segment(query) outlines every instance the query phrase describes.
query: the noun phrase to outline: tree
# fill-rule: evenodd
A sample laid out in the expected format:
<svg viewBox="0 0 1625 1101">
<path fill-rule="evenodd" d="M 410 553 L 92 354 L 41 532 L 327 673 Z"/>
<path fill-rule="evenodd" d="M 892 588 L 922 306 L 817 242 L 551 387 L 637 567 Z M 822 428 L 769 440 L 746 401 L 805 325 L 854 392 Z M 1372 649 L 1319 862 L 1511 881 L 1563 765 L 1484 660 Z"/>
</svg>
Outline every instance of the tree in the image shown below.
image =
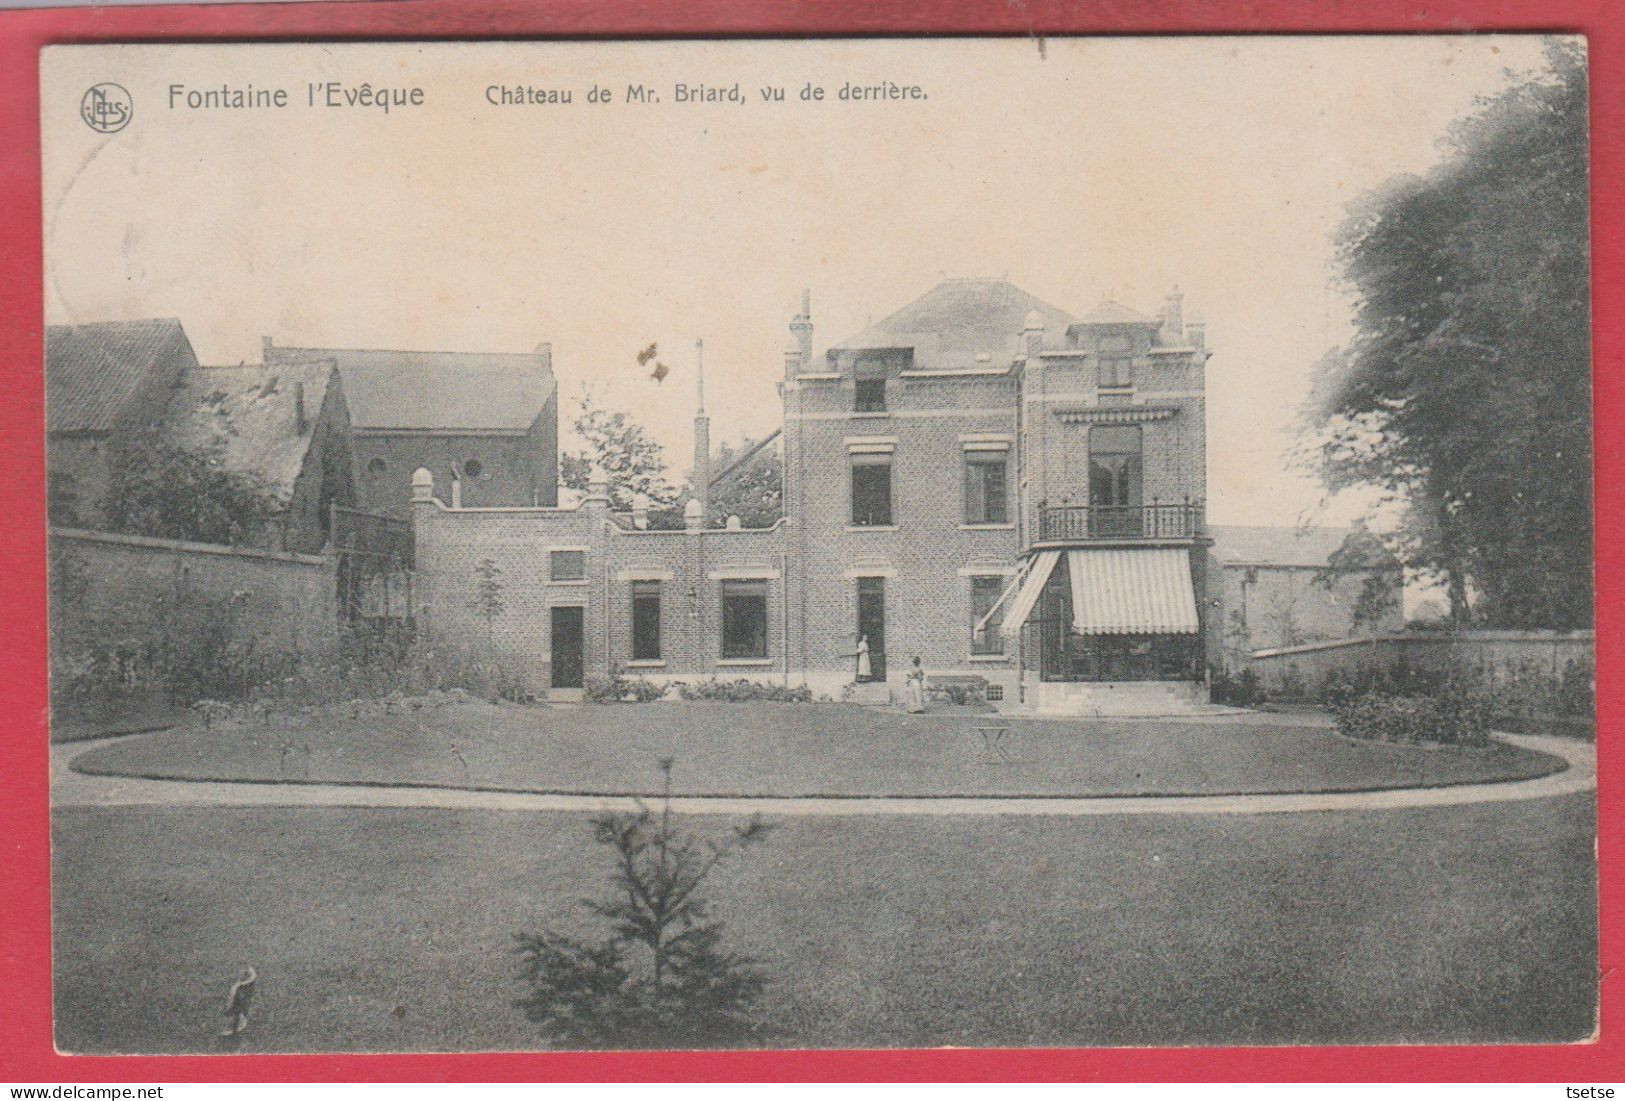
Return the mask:
<svg viewBox="0 0 1625 1101">
<path fill-rule="evenodd" d="M 767 980 L 750 959 L 722 948 L 723 923 L 710 918 L 699 889 L 723 860 L 760 842 L 770 829 L 757 815 L 736 826 L 722 840 L 701 840 L 678 830 L 671 809 L 671 758 L 659 762 L 664 776 L 663 805 L 658 815 L 640 802 L 637 813 L 604 814 L 593 819 L 594 840 L 615 850 L 616 864 L 606 901 L 584 901 L 586 908 L 611 924 L 608 937 L 592 943 L 549 931 L 518 937 L 528 995 L 517 1002 L 529 1019 L 544 1026 L 550 1039 L 568 1046 L 658 1047 L 680 1048 L 737 1044 L 761 1031 L 751 1011 Z"/>
<path fill-rule="evenodd" d="M 586 445 L 585 449 L 561 454 L 560 479 L 565 486 L 584 492 L 588 489 L 591 470 L 595 464 L 605 474 L 613 507 L 622 510 L 631 509 L 635 496 L 642 494 L 649 498 L 651 513 L 676 513 L 679 493 L 670 481 L 663 447 L 625 412 L 610 411 L 597 406 L 591 388 L 584 388 L 572 426 L 575 433 Z"/>
<path fill-rule="evenodd" d="M 1376 486 L 1380 508 L 1397 506 L 1405 517 L 1391 547 L 1414 574 L 1445 580 L 1457 623 L 1473 616 L 1492 626 L 1575 628 L 1592 622 L 1592 581 L 1587 94 L 1584 56 L 1576 47 L 1557 44 L 1548 47 L 1549 72 L 1485 101 L 1447 137 L 1445 162 L 1424 178 L 1399 178 L 1352 210 L 1339 239 L 1339 262 L 1356 299 L 1355 338 L 1322 360 L 1306 421 L 1305 452 L 1330 490 Z"/>
<path fill-rule="evenodd" d="M 783 458 L 776 444 L 767 444 L 752 452 L 760 443 L 747 437 L 737 448 L 721 445 L 711 467 L 717 476 L 711 488 L 712 513 L 721 521 L 736 514 L 744 527 L 770 527 L 783 516 Z"/>
<path fill-rule="evenodd" d="M 494 622 L 504 611 L 502 600 L 504 586 L 500 576 L 502 572 L 493 559 L 485 558 L 480 561 L 475 570 L 476 579 L 474 592 L 469 605 L 486 623 L 488 652 L 494 653 Z"/>
<path fill-rule="evenodd" d="M 108 530 L 144 536 L 229 545 L 250 543 L 263 536 L 266 528 L 282 511 L 281 503 L 262 481 L 255 476 L 225 468 L 218 448 L 187 449 L 174 446 L 155 430 L 139 434 L 110 449 L 109 484 L 102 510 Z"/>
</svg>

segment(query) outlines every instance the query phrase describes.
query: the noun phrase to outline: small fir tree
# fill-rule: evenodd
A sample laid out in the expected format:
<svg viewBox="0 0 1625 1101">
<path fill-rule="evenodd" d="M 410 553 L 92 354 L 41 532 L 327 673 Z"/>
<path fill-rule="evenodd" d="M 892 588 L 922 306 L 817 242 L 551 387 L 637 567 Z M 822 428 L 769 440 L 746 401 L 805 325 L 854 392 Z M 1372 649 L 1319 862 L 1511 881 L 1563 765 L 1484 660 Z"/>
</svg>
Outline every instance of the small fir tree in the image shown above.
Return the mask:
<svg viewBox="0 0 1625 1101">
<path fill-rule="evenodd" d="M 518 937 L 524 980 L 530 991 L 516 1004 L 560 1046 L 674 1048 L 735 1046 L 762 1035 L 762 1027 L 751 1011 L 767 980 L 750 959 L 723 947 L 724 923 L 711 917 L 699 889 L 723 860 L 762 841 L 770 827 L 757 816 L 733 827 L 723 839 L 701 839 L 678 829 L 671 810 L 671 758 L 660 762 L 665 779 L 659 813 L 640 803 L 637 813 L 607 813 L 592 819 L 594 840 L 613 849 L 617 860 L 605 901 L 584 900 L 585 907 L 611 924 L 606 938 L 590 942 L 547 931 Z"/>
</svg>

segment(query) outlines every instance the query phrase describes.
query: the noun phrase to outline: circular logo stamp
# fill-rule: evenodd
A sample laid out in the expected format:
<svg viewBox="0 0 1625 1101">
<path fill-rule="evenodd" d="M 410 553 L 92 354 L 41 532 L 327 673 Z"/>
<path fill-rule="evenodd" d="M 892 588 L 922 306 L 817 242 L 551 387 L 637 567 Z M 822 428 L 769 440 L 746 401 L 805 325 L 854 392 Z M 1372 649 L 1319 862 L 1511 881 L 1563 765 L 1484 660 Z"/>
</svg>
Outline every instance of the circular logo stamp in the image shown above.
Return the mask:
<svg viewBox="0 0 1625 1101">
<path fill-rule="evenodd" d="M 129 122 L 133 113 L 133 103 L 127 90 L 115 83 L 100 83 L 87 90 L 81 102 L 80 113 L 86 124 L 98 132 L 111 134 L 123 129 Z"/>
</svg>

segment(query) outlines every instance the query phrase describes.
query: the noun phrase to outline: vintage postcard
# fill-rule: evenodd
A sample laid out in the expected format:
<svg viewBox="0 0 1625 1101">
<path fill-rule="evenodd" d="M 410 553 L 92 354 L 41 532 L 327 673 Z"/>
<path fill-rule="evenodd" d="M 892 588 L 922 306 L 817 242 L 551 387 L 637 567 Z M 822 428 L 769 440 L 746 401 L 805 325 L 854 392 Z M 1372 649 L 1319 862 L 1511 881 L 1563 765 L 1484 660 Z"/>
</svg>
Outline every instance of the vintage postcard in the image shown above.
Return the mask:
<svg viewBox="0 0 1625 1101">
<path fill-rule="evenodd" d="M 55 45 L 42 54 L 55 1044 L 74 1053 L 1575 1043 L 1595 1038 L 1598 988 L 1587 45 L 1576 36 Z"/>
</svg>

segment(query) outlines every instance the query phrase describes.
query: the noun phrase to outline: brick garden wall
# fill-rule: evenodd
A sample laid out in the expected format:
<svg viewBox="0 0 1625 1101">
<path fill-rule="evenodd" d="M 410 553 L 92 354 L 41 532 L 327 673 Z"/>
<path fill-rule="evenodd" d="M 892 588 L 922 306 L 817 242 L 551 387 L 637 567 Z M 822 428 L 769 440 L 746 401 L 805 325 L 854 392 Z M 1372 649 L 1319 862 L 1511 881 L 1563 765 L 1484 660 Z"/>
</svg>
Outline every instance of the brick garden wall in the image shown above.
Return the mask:
<svg viewBox="0 0 1625 1101">
<path fill-rule="evenodd" d="M 167 638 L 182 641 L 188 628 L 223 625 L 226 641 L 265 654 L 298 654 L 316 661 L 332 656 L 337 645 L 336 564 L 332 558 L 57 528 L 48 535 L 53 580 L 50 608 L 52 658 L 75 657 L 122 652 L 139 665 L 139 652 Z"/>
</svg>

